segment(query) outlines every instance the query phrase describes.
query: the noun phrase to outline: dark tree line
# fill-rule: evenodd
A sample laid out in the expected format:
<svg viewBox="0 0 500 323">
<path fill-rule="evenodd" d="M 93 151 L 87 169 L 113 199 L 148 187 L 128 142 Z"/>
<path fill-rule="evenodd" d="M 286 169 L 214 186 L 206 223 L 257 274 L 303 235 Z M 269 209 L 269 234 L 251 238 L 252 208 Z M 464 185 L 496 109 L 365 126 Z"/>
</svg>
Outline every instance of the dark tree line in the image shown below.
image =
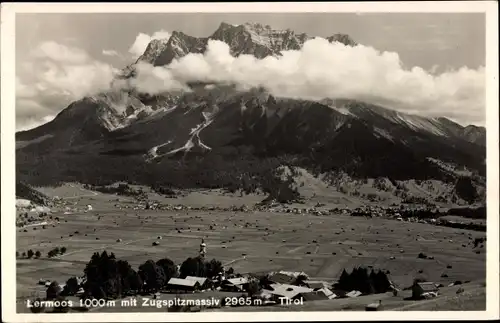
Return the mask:
<svg viewBox="0 0 500 323">
<path fill-rule="evenodd" d="M 30 259 L 34 257 L 36 258 L 40 258 L 41 257 L 41 253 L 39 250 L 35 251 L 34 251 L 31 249 L 30 248 L 27 252 L 23 252 L 22 255 L 17 251 L 16 252 L 16 258 L 23 257 L 21 258 L 26 258 Z"/>
<path fill-rule="evenodd" d="M 180 269 L 180 277 L 184 278 L 187 276 L 193 276 L 213 278 L 222 271 L 223 271 L 223 267 L 221 262 L 217 260 L 213 259 L 210 261 L 206 261 L 201 257 L 196 257 L 192 258 L 188 258 L 181 264 Z"/>
<path fill-rule="evenodd" d="M 340 277 L 338 283 L 333 286 L 337 289 L 347 291 L 357 290 L 364 294 L 375 294 L 387 292 L 391 290 L 391 283 L 386 273 L 382 271 L 369 270 L 369 269 L 362 267 L 356 267 L 349 273 L 344 269 Z"/>
<path fill-rule="evenodd" d="M 486 207 L 484 206 L 480 206 L 482 207 L 472 208 L 467 207 L 461 208 L 457 208 L 449 209 L 447 213 L 449 215 L 453 215 L 474 219 L 486 219 Z"/>
<path fill-rule="evenodd" d="M 16 196 L 21 198 L 30 200 L 39 205 L 48 205 L 50 200 L 48 197 L 34 189 L 24 182 L 18 181 L 16 184 Z"/>
<path fill-rule="evenodd" d="M 207 261 L 200 257 L 188 258 L 182 263 L 179 271 L 176 264 L 168 258 L 164 258 L 157 261 L 149 260 L 139 266 L 137 271 L 133 269 L 127 261 L 117 259 L 113 253 L 108 254 L 106 250 L 101 253 L 94 253 L 84 269 L 84 282 L 81 287 L 77 278 L 73 276 L 67 280 L 64 288 L 60 288 L 59 284 L 53 282 L 47 290 L 47 297 L 53 299 L 60 296 L 63 297 L 75 295 L 82 286 L 84 290 L 82 297 L 103 299 L 110 298 L 117 298 L 129 295 L 145 292 L 145 293 L 156 292 L 164 288 L 172 277 L 180 277 L 193 276 L 213 278 L 220 272 L 224 270 L 221 262 L 214 259 Z"/>
<path fill-rule="evenodd" d="M 264 178 L 262 182 L 262 190 L 269 195 L 264 201 L 275 201 L 281 203 L 287 203 L 297 201 L 300 199 L 300 194 L 295 184 L 296 184 L 294 179 L 296 175 L 295 169 L 292 167 L 288 167 L 291 173 L 285 174 L 285 168 L 281 166 L 281 168 L 270 170 Z"/>
<path fill-rule="evenodd" d="M 191 157 L 183 160 L 165 159 L 157 163 L 148 163 L 140 156 L 130 156 L 123 158 L 102 155 L 98 156 L 89 155 L 77 160 L 70 155 L 51 155 L 43 156 L 29 162 L 22 158 L 22 152 L 17 156 L 18 168 L 17 176 L 32 185 L 39 186 L 57 186 L 65 182 L 80 182 L 102 192 L 138 196 L 141 192 L 136 192 L 125 187 L 107 187 L 113 183 L 126 181 L 131 184 L 144 185 L 152 187 L 158 192 L 169 195 L 173 193 L 172 188 L 181 189 L 201 188 L 216 189 L 225 189 L 232 192 L 240 190 L 248 194 L 260 189 L 266 192 L 271 199 L 286 201 L 298 198 L 298 192 L 293 188 L 291 179 L 281 179 L 277 167 L 284 165 L 297 165 L 296 158 L 292 156 L 258 157 L 251 155 L 239 155 L 235 153 L 228 156 L 209 154 L 203 157 Z M 96 167 L 91 165 L 101 165 Z"/>
<path fill-rule="evenodd" d="M 52 249 L 47 253 L 47 257 L 50 258 L 54 257 L 58 255 L 62 255 L 66 253 L 67 249 L 67 248 L 63 246 L 64 247 L 56 247 Z"/>
<path fill-rule="evenodd" d="M 145 194 L 142 190 L 138 190 L 134 189 L 127 184 L 121 183 L 116 186 L 117 187 L 111 186 L 90 185 L 86 185 L 89 189 L 109 194 L 115 194 L 125 196 L 137 197 L 144 196 Z"/>
<path fill-rule="evenodd" d="M 454 191 L 458 197 L 459 197 L 469 203 L 473 203 L 478 197 L 478 193 L 475 187 L 472 182 L 471 178 L 467 177 L 459 177 L 455 184 Z"/>
<path fill-rule="evenodd" d="M 100 254 L 95 252 L 84 270 L 86 280 L 84 286 L 85 293 L 89 296 L 96 298 L 115 298 L 126 295 L 133 291 L 137 291 L 141 289 L 142 285 L 142 279 L 135 270 L 134 271 L 127 261 L 117 260 L 113 253 L 109 254 L 105 251 Z"/>
</svg>

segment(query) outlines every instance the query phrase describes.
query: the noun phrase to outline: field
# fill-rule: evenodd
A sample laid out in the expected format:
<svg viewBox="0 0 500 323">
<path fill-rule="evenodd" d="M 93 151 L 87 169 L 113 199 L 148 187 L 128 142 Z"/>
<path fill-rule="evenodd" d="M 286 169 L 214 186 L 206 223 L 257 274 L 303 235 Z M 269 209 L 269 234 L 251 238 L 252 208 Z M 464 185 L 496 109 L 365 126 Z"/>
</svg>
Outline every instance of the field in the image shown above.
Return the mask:
<svg viewBox="0 0 500 323">
<path fill-rule="evenodd" d="M 81 275 L 93 252 L 105 250 L 115 253 L 117 258 L 127 260 L 135 269 L 149 259 L 157 260 L 167 257 L 178 263 L 197 255 L 201 238 L 205 239 L 209 259 L 216 258 L 239 273 L 262 272 L 277 270 L 304 271 L 312 278 L 335 281 L 343 269 L 358 266 L 369 266 L 390 271 L 390 276 L 394 283 L 401 288 L 409 286 L 414 278 L 422 276 L 445 286 L 457 280 L 476 282 L 485 281 L 486 249 L 473 249 L 469 242 L 476 237 L 485 237 L 484 233 L 418 223 L 401 222 L 382 218 L 369 219 L 342 215 L 315 216 L 308 214 L 257 212 L 206 212 L 189 210 L 173 211 L 118 209 L 115 204 L 123 206 L 133 202 L 113 196 L 85 191 L 77 187 L 66 187 L 65 196 L 56 190 L 49 193 L 65 198 L 72 198 L 77 206 L 93 205 L 93 211 L 67 214 L 62 211 L 53 215 L 60 218 L 59 224 L 49 225 L 45 229 L 28 227 L 27 232 L 17 229 L 17 251 L 40 250 L 43 256 L 39 259 L 18 259 L 17 264 L 17 299 L 21 308 L 25 299 L 37 291 L 43 292 L 44 288 L 37 285 L 40 278 L 55 280 L 62 284 L 72 276 Z M 48 251 L 61 245 L 67 248 L 66 254 L 49 260 L 46 256 Z M 435 259 L 420 259 L 416 256 L 421 252 Z M 159 246 L 151 246 L 158 236 L 162 236 Z M 331 302 L 347 302 L 350 300 L 339 300 Z"/>
</svg>

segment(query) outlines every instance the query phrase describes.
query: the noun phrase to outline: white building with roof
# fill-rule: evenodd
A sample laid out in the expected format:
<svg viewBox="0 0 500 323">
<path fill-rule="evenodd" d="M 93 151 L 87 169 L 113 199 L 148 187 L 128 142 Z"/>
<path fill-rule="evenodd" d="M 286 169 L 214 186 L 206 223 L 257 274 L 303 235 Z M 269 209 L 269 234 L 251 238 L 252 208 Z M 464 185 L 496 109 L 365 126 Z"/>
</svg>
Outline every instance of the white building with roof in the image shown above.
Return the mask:
<svg viewBox="0 0 500 323">
<path fill-rule="evenodd" d="M 200 284 L 197 280 L 193 280 L 177 278 L 172 278 L 168 281 L 167 285 L 167 289 L 169 290 L 182 291 L 195 291 L 200 289 L 201 288 Z"/>
<path fill-rule="evenodd" d="M 291 300 L 295 298 L 297 296 L 302 293 L 308 293 L 313 291 L 313 289 L 307 287 L 291 285 L 287 284 L 271 284 L 270 286 L 271 290 L 267 290 L 275 299 L 279 299 L 280 297 L 284 297 Z"/>
</svg>

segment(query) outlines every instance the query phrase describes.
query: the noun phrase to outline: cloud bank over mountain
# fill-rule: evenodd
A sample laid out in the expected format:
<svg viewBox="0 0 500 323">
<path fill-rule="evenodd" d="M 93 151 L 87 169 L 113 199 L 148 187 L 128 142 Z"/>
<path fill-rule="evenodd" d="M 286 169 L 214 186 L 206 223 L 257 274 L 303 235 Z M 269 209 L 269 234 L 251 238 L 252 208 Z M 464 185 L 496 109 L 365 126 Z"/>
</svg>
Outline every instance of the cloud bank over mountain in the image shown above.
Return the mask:
<svg viewBox="0 0 500 323">
<path fill-rule="evenodd" d="M 484 121 L 485 110 L 485 73 L 484 66 L 476 70 L 464 68 L 435 75 L 418 67 L 405 69 L 397 53 L 389 52 L 380 52 L 373 48 L 360 45 L 354 47 L 346 46 L 340 43 L 330 43 L 320 37 L 306 42 L 300 51 L 283 51 L 281 57 L 267 57 L 259 60 L 250 55 L 231 56 L 229 46 L 222 41 L 210 40 L 205 54 L 189 54 L 164 67 L 154 67 L 141 64 L 137 70 L 138 74 L 134 84 L 139 90 L 154 94 L 181 88 L 187 82 L 196 81 L 234 83 L 244 88 L 257 87 L 264 87 L 276 96 L 305 99 L 342 98 L 357 99 L 384 105 L 401 111 L 429 116 L 446 116 L 464 123 Z"/>
<path fill-rule="evenodd" d="M 465 124 L 483 124 L 485 116 L 485 68 L 471 69 L 465 67 L 439 74 L 416 67 L 405 69 L 398 54 L 393 52 L 381 52 L 371 47 L 359 45 L 354 47 L 346 46 L 340 43 L 330 43 L 321 37 L 306 41 L 301 50 L 284 51 L 280 57 L 269 57 L 258 59 L 249 55 L 231 56 L 228 44 L 220 41 L 210 40 L 205 54 L 189 54 L 173 61 L 168 66 L 155 67 L 140 61 L 136 66 L 137 76 L 127 83 L 139 91 L 154 94 L 175 90 L 187 90 L 186 83 L 194 81 L 233 83 L 243 88 L 264 87 L 276 96 L 305 99 L 342 98 L 363 100 L 405 112 L 428 116 L 444 116 Z M 18 124 L 18 130 L 39 123 L 45 122 L 75 100 L 109 90 L 117 71 L 113 66 L 92 58 L 83 50 L 51 41 L 41 43 L 20 66 L 24 73 L 16 80 L 17 118 L 26 124 Z M 142 54 L 151 40 L 170 38 L 170 32 L 162 30 L 151 35 L 140 33 L 128 51 L 136 58 Z M 104 54 L 116 55 L 108 51 Z"/>
</svg>

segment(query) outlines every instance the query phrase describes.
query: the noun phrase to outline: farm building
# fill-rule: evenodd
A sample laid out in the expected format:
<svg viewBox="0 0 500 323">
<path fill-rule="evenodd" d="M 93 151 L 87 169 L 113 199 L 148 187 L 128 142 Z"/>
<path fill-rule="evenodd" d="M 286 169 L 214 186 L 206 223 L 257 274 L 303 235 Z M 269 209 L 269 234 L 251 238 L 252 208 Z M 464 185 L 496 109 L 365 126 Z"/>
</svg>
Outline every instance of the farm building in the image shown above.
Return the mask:
<svg viewBox="0 0 500 323">
<path fill-rule="evenodd" d="M 224 280 L 221 285 L 221 289 L 224 291 L 241 291 L 245 290 L 248 285 L 249 282 L 247 278 L 243 277 L 238 277 L 240 278 L 233 278 Z"/>
<path fill-rule="evenodd" d="M 299 293 L 298 295 L 293 298 L 297 299 L 301 299 L 304 301 L 313 301 L 324 300 L 328 300 L 329 298 L 324 292 L 320 291 L 313 291 L 311 292 Z"/>
<path fill-rule="evenodd" d="M 168 283 L 167 285 L 167 289 L 171 291 L 191 291 L 193 292 L 200 289 L 200 284 L 198 281 L 178 278 L 171 278 Z"/>
<path fill-rule="evenodd" d="M 303 282 L 306 284 L 304 285 L 316 291 L 324 288 L 328 288 L 329 284 L 327 282 L 323 281 L 317 281 L 307 280 Z"/>
<path fill-rule="evenodd" d="M 270 284 L 268 292 L 273 296 L 271 297 L 275 300 L 279 300 L 280 297 L 284 297 L 291 300 L 296 299 L 299 294 L 313 292 L 313 290 L 307 287 L 298 286 L 286 284 Z"/>
<path fill-rule="evenodd" d="M 208 278 L 204 277 L 188 276 L 184 279 L 189 280 L 197 281 L 199 283 L 200 287 L 202 290 L 211 288 L 213 285 L 211 281 Z"/>
<path fill-rule="evenodd" d="M 379 302 L 375 303 L 368 304 L 365 308 L 366 311 L 377 311 L 381 309 L 381 306 L 382 302 L 380 299 Z"/>
<path fill-rule="evenodd" d="M 337 298 L 337 295 L 332 291 L 328 288 L 324 287 L 326 288 L 323 288 L 316 291 L 320 291 L 324 293 L 328 298 L 328 299 L 332 299 Z"/>
<path fill-rule="evenodd" d="M 354 298 L 359 296 L 363 294 L 359 291 L 354 290 L 352 291 L 347 293 L 346 296 L 350 298 Z"/>
<path fill-rule="evenodd" d="M 425 298 L 426 294 L 431 293 L 437 293 L 438 289 L 438 288 L 435 283 L 431 282 L 419 282 L 412 285 L 412 298 L 415 299 L 420 299 Z"/>
</svg>

